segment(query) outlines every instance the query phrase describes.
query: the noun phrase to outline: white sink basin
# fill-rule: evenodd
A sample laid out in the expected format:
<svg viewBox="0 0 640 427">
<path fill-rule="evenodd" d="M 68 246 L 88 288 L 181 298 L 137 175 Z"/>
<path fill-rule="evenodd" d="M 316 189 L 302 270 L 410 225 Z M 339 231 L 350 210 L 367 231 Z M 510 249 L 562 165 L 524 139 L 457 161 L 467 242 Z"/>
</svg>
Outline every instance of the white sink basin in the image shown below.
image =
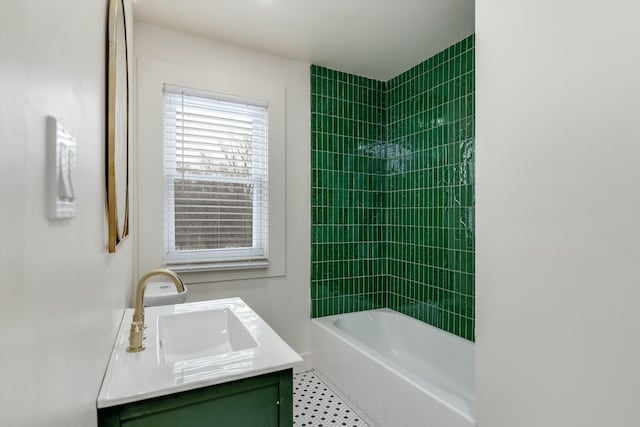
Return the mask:
<svg viewBox="0 0 640 427">
<path fill-rule="evenodd" d="M 237 380 L 290 368 L 303 362 L 300 356 L 292 349 L 240 298 L 224 299 L 145 308 L 145 350 L 134 353 L 127 352 L 133 309 L 126 308 L 97 401 L 98 409 Z"/>
<path fill-rule="evenodd" d="M 234 352 L 255 347 L 259 345 L 247 329 L 234 313 L 229 308 L 225 308 L 163 315 L 158 317 L 158 332 L 160 363 L 170 363 Z"/>
</svg>

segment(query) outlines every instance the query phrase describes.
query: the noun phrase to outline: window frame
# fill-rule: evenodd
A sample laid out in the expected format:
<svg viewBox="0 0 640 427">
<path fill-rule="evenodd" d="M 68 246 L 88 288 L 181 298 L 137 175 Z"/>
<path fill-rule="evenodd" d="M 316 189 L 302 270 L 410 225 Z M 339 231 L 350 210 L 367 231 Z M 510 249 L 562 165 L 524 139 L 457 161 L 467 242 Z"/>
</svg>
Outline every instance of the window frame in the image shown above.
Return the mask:
<svg viewBox="0 0 640 427">
<path fill-rule="evenodd" d="M 285 276 L 287 272 L 286 245 L 292 237 L 287 235 L 287 202 L 286 181 L 287 147 L 290 135 L 286 122 L 288 106 L 288 90 L 283 80 L 274 79 L 272 75 L 238 63 L 223 61 L 212 67 L 207 66 L 209 59 L 201 58 L 206 64 L 195 61 L 175 63 L 175 58 L 168 60 L 142 56 L 137 59 L 137 89 L 134 99 L 136 110 L 135 120 L 137 124 L 136 143 L 133 148 L 133 156 L 136 165 L 133 177 L 133 211 L 132 224 L 136 237 L 136 268 L 147 271 L 163 265 L 179 273 L 186 284 L 220 284 L 235 281 L 242 283 L 256 279 L 266 279 Z M 268 139 L 268 210 L 268 261 L 258 260 L 208 264 L 204 263 L 166 264 L 164 260 L 164 228 L 163 123 L 163 94 L 162 89 L 164 84 L 190 88 L 196 87 L 218 94 L 231 94 L 236 97 L 267 100 L 269 108 Z"/>
</svg>

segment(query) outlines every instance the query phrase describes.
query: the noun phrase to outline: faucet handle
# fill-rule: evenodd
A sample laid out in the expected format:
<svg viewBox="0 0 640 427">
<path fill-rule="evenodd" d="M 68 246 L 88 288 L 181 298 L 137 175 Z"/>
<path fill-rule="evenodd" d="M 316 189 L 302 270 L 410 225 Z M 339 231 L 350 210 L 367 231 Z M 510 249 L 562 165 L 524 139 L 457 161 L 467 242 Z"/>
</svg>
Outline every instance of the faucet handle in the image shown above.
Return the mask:
<svg viewBox="0 0 640 427">
<path fill-rule="evenodd" d="M 139 352 L 144 350 L 143 340 L 144 322 L 133 321 L 131 324 L 129 341 L 130 343 L 129 347 L 127 348 L 127 352 Z"/>
</svg>

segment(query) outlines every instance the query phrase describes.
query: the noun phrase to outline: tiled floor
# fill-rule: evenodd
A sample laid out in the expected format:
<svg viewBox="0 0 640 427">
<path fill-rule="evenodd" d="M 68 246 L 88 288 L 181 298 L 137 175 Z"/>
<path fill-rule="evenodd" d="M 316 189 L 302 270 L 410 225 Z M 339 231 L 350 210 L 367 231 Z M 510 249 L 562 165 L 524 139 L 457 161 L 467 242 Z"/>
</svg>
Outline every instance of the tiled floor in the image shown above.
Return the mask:
<svg viewBox="0 0 640 427">
<path fill-rule="evenodd" d="M 299 373 L 294 375 L 294 394 L 293 398 L 294 410 L 294 426 L 299 427 L 367 427 L 367 424 L 349 407 L 326 385 L 311 371 Z"/>
</svg>

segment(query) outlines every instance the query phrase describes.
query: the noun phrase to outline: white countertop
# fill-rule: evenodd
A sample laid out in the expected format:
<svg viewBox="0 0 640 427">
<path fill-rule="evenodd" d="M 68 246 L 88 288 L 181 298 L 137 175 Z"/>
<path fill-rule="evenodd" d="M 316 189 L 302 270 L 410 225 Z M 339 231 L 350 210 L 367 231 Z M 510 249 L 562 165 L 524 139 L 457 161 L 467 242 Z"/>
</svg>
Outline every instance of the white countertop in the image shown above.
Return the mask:
<svg viewBox="0 0 640 427">
<path fill-rule="evenodd" d="M 145 308 L 145 351 L 130 354 L 126 350 L 128 345 L 130 325 L 134 310 L 126 308 L 97 400 L 97 408 L 104 408 L 164 395 L 185 391 L 287 369 L 302 363 L 301 357 L 292 349 L 240 298 L 231 298 L 216 300 Z M 162 359 L 157 336 L 159 316 L 213 309 L 226 309 L 232 310 L 258 343 L 256 347 L 213 356 L 197 358 L 166 363 Z"/>
</svg>

